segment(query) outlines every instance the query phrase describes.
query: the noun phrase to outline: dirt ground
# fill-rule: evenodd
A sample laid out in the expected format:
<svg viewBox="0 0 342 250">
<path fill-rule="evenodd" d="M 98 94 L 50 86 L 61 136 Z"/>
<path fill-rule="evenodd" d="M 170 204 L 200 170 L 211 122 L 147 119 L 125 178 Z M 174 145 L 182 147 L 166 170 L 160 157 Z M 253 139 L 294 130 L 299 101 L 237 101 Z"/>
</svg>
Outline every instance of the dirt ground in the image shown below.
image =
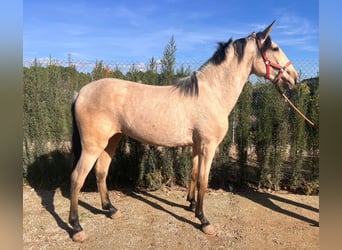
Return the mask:
<svg viewBox="0 0 342 250">
<path fill-rule="evenodd" d="M 249 189 L 242 191 L 227 192 L 222 190 L 207 190 L 204 202 L 204 210 L 208 219 L 216 229 L 216 234 L 212 236 L 206 235 L 200 231 L 199 222 L 195 217 L 193 213 L 187 210 L 188 203 L 186 199 L 187 190 L 179 187 L 167 188 L 152 192 L 110 191 L 110 196 L 113 203 L 123 213 L 123 217 L 114 220 L 107 217 L 105 212 L 101 210 L 99 194 L 95 192 L 84 192 L 80 194 L 79 210 L 80 222 L 89 238 L 84 243 L 74 243 L 70 237 L 71 229 L 67 222 L 69 209 L 69 197 L 59 189 L 51 191 L 34 189 L 29 186 L 23 185 L 23 249 L 166 249 L 319 249 L 319 196 L 312 196 L 298 195 L 282 192 L 266 192 Z"/>
</svg>

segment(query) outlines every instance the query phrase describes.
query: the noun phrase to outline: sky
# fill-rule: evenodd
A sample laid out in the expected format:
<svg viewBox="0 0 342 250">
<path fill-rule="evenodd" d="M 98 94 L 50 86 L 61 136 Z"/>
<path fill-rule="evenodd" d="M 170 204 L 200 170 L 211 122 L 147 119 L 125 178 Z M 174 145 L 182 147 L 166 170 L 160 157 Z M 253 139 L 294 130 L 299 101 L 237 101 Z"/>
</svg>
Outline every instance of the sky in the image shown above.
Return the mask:
<svg viewBox="0 0 342 250">
<path fill-rule="evenodd" d="M 23 1 L 23 56 L 24 60 L 38 59 L 50 57 L 60 60 L 67 60 L 69 54 L 74 61 L 91 60 L 138 62 L 147 62 L 153 57 L 157 59 L 161 58 L 165 47 L 173 34 L 177 45 L 176 61 L 189 62 L 204 62 L 214 53 L 217 42 L 245 37 L 254 31 L 261 31 L 274 20 L 276 20 L 271 36 L 285 52 L 290 60 L 311 60 L 318 61 L 319 55 L 319 28 L 318 15 L 319 5 L 318 0 L 299 0 L 277 1 L 273 0 L 255 1 L 227 0 L 198 0 L 194 1 L 180 0 L 154 0 L 100 1 L 83 0 L 65 1 L 34 0 L 36 1 Z"/>
</svg>

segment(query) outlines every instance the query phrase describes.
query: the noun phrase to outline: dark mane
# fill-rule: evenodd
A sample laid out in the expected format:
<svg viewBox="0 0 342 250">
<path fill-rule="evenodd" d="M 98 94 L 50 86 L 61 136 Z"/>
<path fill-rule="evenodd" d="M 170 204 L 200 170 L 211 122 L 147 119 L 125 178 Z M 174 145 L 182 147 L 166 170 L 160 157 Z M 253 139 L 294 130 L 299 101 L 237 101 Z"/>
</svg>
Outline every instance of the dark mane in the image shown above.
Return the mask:
<svg viewBox="0 0 342 250">
<path fill-rule="evenodd" d="M 203 65 L 200 67 L 202 68 L 209 63 L 211 63 L 215 65 L 220 65 L 226 58 L 227 54 L 226 53 L 226 49 L 232 44 L 233 44 L 235 51 L 235 52 L 238 56 L 238 61 L 240 62 L 244 55 L 245 47 L 247 42 L 245 38 L 243 38 L 233 41 L 231 37 L 228 42 L 219 42 L 217 48 L 217 49 L 209 60 Z"/>
<path fill-rule="evenodd" d="M 246 38 L 240 38 L 242 39 L 235 40 L 233 44 L 235 50 L 235 54 L 236 52 L 238 56 L 238 61 L 239 63 L 242 59 L 244 55 L 246 45 L 247 41 Z"/>
<path fill-rule="evenodd" d="M 215 65 L 219 65 L 226 60 L 227 55 L 226 51 L 229 46 L 233 44 L 236 55 L 237 54 L 239 63 L 241 61 L 244 55 L 247 39 L 243 38 L 233 41 L 231 37 L 228 42 L 219 42 L 217 49 L 212 56 L 206 63 L 201 66 L 199 70 L 200 70 L 207 64 L 211 63 Z M 184 78 L 178 79 L 173 84 L 175 88 L 179 89 L 182 94 L 193 96 L 198 96 L 199 92 L 198 85 L 198 81 L 196 76 L 196 72 L 194 72 L 189 76 Z"/>
<path fill-rule="evenodd" d="M 208 61 L 209 62 L 213 63 L 214 65 L 218 65 L 222 63 L 226 58 L 226 50 L 232 42 L 232 38 L 230 38 L 228 42 L 219 42 L 216 50 L 213 55 Z"/>
<path fill-rule="evenodd" d="M 181 93 L 185 94 L 183 95 L 198 96 L 199 93 L 198 82 L 196 75 L 196 72 L 193 72 L 190 76 L 183 78 L 182 78 L 175 80 L 174 85 L 175 88 L 179 89 Z"/>
</svg>

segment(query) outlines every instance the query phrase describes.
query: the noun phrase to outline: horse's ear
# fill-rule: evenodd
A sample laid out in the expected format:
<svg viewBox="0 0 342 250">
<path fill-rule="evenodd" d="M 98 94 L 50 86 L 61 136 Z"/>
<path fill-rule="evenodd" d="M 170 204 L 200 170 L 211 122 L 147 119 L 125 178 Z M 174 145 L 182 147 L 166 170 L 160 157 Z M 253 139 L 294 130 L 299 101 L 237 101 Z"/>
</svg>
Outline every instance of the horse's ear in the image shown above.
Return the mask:
<svg viewBox="0 0 342 250">
<path fill-rule="evenodd" d="M 263 44 L 263 43 L 267 38 L 271 32 L 272 30 L 273 24 L 275 23 L 275 19 L 264 31 L 259 33 L 259 35 L 258 33 L 261 44 Z"/>
</svg>

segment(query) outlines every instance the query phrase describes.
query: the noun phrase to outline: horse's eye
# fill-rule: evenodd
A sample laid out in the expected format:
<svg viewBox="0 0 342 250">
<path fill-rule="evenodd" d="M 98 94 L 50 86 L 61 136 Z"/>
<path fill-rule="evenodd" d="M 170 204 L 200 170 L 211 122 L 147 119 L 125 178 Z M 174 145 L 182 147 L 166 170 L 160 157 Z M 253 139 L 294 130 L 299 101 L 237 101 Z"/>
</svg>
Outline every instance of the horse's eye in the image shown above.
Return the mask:
<svg viewBox="0 0 342 250">
<path fill-rule="evenodd" d="M 279 51 L 279 47 L 275 47 L 271 49 L 273 50 L 271 51 Z"/>
</svg>

